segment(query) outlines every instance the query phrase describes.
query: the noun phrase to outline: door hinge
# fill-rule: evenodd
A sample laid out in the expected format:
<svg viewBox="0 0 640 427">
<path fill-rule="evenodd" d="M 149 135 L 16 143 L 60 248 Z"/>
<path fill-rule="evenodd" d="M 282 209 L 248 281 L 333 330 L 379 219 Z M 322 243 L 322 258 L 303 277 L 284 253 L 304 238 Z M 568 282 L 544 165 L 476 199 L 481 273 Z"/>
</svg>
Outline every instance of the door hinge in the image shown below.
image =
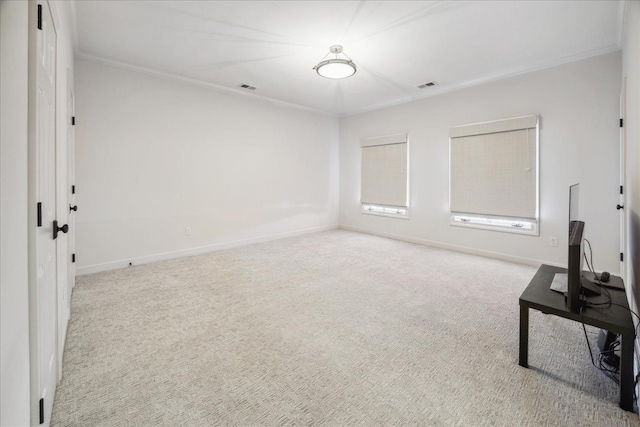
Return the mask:
<svg viewBox="0 0 640 427">
<path fill-rule="evenodd" d="M 44 424 L 44 398 L 41 398 L 39 402 L 39 424 Z"/>
<path fill-rule="evenodd" d="M 37 26 L 38 30 L 42 30 L 42 6 L 43 5 L 39 4 L 37 6 Z"/>
<path fill-rule="evenodd" d="M 75 263 L 76 261 L 76 254 L 74 254 L 76 253 L 72 254 L 72 263 Z"/>
<path fill-rule="evenodd" d="M 623 118 L 620 118 L 619 123 L 619 127 L 622 128 L 623 126 Z"/>
<path fill-rule="evenodd" d="M 72 116 L 71 118 L 71 122 L 72 126 L 75 126 L 75 116 Z"/>
<path fill-rule="evenodd" d="M 74 194 L 75 194 L 75 185 L 72 185 L 71 188 L 71 193 Z"/>
<path fill-rule="evenodd" d="M 620 193 L 621 195 L 624 194 L 623 191 L 623 187 L 621 184 L 620 189 Z"/>
<path fill-rule="evenodd" d="M 39 202 L 37 204 L 37 226 L 40 227 L 42 226 L 42 204 L 43 203 Z"/>
<path fill-rule="evenodd" d="M 624 260 L 624 258 L 623 253 L 620 253 L 620 262 L 623 262 Z"/>
</svg>

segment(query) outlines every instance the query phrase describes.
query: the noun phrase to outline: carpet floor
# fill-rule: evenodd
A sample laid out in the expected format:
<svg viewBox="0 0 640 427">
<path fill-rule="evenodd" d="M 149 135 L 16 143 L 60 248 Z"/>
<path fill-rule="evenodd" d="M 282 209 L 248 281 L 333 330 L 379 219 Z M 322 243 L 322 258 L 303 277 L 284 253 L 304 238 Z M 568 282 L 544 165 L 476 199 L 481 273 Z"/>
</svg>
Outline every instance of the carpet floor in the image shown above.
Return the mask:
<svg viewBox="0 0 640 427">
<path fill-rule="evenodd" d="M 618 386 L 591 365 L 581 325 L 532 310 L 530 317 L 530 370 L 518 366 L 519 296 L 537 270 L 532 267 L 432 248 L 353 232 L 336 230 L 78 277 L 72 300 L 72 310 L 63 362 L 63 378 L 56 393 L 52 426 L 356 425 L 505 426 L 573 425 L 606 426 L 640 425 L 638 416 L 618 408 Z M 593 347 L 597 330 L 587 328 Z"/>
</svg>

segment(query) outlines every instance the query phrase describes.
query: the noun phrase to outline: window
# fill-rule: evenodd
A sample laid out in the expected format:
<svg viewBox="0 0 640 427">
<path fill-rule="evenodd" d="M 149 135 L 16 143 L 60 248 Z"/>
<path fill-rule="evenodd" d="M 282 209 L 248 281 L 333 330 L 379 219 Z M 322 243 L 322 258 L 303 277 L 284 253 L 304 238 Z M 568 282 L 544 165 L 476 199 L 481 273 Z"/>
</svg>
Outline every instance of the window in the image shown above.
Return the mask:
<svg viewBox="0 0 640 427">
<path fill-rule="evenodd" d="M 361 144 L 362 149 L 361 178 L 361 200 L 363 213 L 403 218 L 408 218 L 408 153 L 407 134 L 396 134 L 362 139 Z"/>
<path fill-rule="evenodd" d="M 454 127 L 450 129 L 450 205 L 452 225 L 507 231 L 516 233 L 538 235 L 538 115 L 533 115 L 489 122 Z"/>
</svg>

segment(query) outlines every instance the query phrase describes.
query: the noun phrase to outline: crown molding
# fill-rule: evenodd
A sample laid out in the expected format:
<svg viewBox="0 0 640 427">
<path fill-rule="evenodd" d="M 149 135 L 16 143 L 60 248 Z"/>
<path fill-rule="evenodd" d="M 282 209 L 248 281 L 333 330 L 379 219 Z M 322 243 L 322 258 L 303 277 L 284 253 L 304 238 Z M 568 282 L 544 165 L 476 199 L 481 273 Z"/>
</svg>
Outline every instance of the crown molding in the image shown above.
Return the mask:
<svg viewBox="0 0 640 427">
<path fill-rule="evenodd" d="M 83 53 L 76 53 L 76 58 L 82 59 L 150 75 L 171 79 L 221 92 L 236 94 L 272 103 L 275 106 L 300 110 L 341 118 L 391 107 L 419 100 L 484 84 L 557 66 L 619 51 L 620 47 L 615 44 L 574 55 L 570 55 L 556 60 L 543 62 L 533 66 L 516 69 L 501 73 L 494 74 L 477 79 L 471 80 L 440 88 L 418 96 L 404 97 L 395 101 L 375 104 L 367 107 L 339 114 L 314 108 L 279 100 L 262 95 L 250 93 L 204 81 L 186 77 L 175 74 L 103 58 Z"/>
<path fill-rule="evenodd" d="M 497 81 L 554 67 L 561 65 L 615 52 L 621 49 L 616 45 L 612 45 L 573 55 L 567 56 L 556 60 L 540 63 L 533 66 L 511 70 L 507 72 L 494 74 L 476 79 L 447 86 L 431 91 L 427 94 L 422 94 L 418 96 L 413 96 L 409 98 L 405 97 L 403 99 L 386 103 L 382 103 L 347 113 L 340 114 L 339 117 L 346 117 L 391 107 L 435 96 Z"/>
<path fill-rule="evenodd" d="M 112 60 L 79 52 L 74 56 L 78 59 L 82 59 L 127 70 L 181 82 L 209 89 L 214 91 L 240 95 L 271 103 L 275 106 L 300 110 L 333 117 L 339 117 L 334 113 L 314 108 L 292 103 L 253 93 L 249 93 L 235 88 L 231 88 L 200 80 L 182 76 L 176 74 L 138 66 L 127 63 Z"/>
</svg>

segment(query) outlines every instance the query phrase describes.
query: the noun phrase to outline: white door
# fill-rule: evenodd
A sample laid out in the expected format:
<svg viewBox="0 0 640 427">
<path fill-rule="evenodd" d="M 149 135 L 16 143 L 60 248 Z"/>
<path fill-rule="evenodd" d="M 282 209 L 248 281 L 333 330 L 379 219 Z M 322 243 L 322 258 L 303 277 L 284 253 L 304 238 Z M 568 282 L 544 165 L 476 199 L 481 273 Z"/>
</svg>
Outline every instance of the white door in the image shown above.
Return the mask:
<svg viewBox="0 0 640 427">
<path fill-rule="evenodd" d="M 38 394 L 44 408 L 44 424 L 49 425 L 57 379 L 57 263 L 56 242 L 53 238 L 53 225 L 56 218 L 56 152 L 55 105 L 56 33 L 48 4 L 44 2 L 38 4 L 41 25 L 42 29 L 37 31 L 36 96 L 36 198 L 40 212 L 36 234 L 36 270 L 37 292 L 35 312 L 37 317 L 36 328 L 36 349 Z"/>
<path fill-rule="evenodd" d="M 75 195 L 75 149 L 74 118 L 75 114 L 74 103 L 74 94 L 69 74 L 67 78 L 67 159 L 68 183 L 67 189 L 68 193 L 69 213 L 68 226 L 69 224 L 69 232 L 67 236 L 69 257 L 68 260 L 68 270 L 67 303 L 67 307 L 70 311 L 71 292 L 75 285 L 75 218 L 77 210 Z"/>
<path fill-rule="evenodd" d="M 617 207 L 620 214 L 620 275 L 626 284 L 627 276 L 626 265 L 627 261 L 626 258 L 629 254 L 626 254 L 626 240 L 627 236 L 626 231 L 626 221 L 625 208 L 626 189 L 625 185 L 626 177 L 626 152 L 625 131 L 624 122 L 626 107 L 626 75 L 623 79 L 623 81 L 620 99 L 620 116 L 623 126 L 620 127 L 620 189 L 619 202 Z"/>
</svg>

